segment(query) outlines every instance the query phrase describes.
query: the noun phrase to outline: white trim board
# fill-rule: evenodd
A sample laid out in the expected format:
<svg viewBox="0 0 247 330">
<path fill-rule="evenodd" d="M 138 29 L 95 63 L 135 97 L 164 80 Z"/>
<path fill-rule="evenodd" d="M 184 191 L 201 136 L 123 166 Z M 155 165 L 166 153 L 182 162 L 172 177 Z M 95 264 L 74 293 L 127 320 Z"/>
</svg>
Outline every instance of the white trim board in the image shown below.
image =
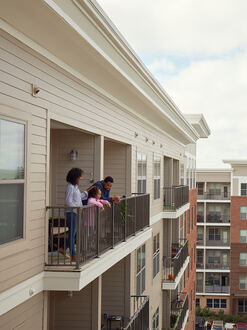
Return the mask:
<svg viewBox="0 0 247 330">
<path fill-rule="evenodd" d="M 223 227 L 227 226 L 227 227 L 231 226 L 231 225 L 230 221 L 229 223 L 209 223 L 205 222 L 207 223 L 203 222 L 205 223 L 201 222 L 197 222 L 197 225 L 200 226 L 208 226 L 219 227 Z"/>
<path fill-rule="evenodd" d="M 189 263 L 190 257 L 188 256 L 185 261 L 181 269 L 176 277 L 174 282 L 167 282 L 163 281 L 162 284 L 162 289 L 165 290 L 175 290 L 177 287 L 187 267 Z"/>
<path fill-rule="evenodd" d="M 201 296 L 222 296 L 220 297 L 225 296 L 230 296 L 230 293 L 197 293 L 196 291 L 196 295 Z"/>
<path fill-rule="evenodd" d="M 125 257 L 147 241 L 152 235 L 152 229 L 150 227 L 132 237 L 125 242 L 122 243 L 113 249 L 106 252 L 99 258 L 92 261 L 85 265 L 78 271 L 45 271 L 40 273 L 1 293 L 0 294 L 0 315 L 2 315 L 36 295 L 45 290 L 54 291 L 79 291 L 119 261 Z"/>
<path fill-rule="evenodd" d="M 229 203 L 232 201 L 230 200 L 224 200 L 208 199 L 197 199 L 197 202 L 200 203 L 205 203 L 203 202 L 208 203 Z"/>
<path fill-rule="evenodd" d="M 216 250 L 214 249 L 219 250 L 230 249 L 230 246 L 207 246 L 197 245 L 197 247 L 196 245 L 197 249 L 211 249 Z"/>
<path fill-rule="evenodd" d="M 196 271 L 197 272 L 213 273 L 230 273 L 230 269 L 204 269 L 206 268 L 201 269 L 197 268 Z"/>
</svg>

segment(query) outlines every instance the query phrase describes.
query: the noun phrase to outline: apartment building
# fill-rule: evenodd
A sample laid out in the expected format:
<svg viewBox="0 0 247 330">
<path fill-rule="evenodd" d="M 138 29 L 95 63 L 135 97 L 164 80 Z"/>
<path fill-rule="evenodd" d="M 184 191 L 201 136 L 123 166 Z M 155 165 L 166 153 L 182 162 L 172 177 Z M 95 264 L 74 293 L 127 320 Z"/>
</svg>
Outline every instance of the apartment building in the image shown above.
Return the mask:
<svg viewBox="0 0 247 330">
<path fill-rule="evenodd" d="M 245 303 L 246 288 L 245 283 L 247 272 L 245 259 L 246 257 L 246 225 L 244 221 L 246 217 L 247 203 L 246 191 L 247 183 L 247 166 L 246 161 L 238 160 L 224 160 L 224 162 L 230 165 L 230 169 L 218 170 L 214 169 L 210 170 L 197 170 L 197 183 L 198 193 L 197 216 L 197 305 L 203 307 L 207 306 L 217 311 L 221 309 L 228 313 L 239 314 L 246 313 Z"/>
<path fill-rule="evenodd" d="M 230 217 L 231 191 L 231 169 L 213 170 L 197 170 L 196 175 L 198 193 L 197 214 L 197 287 L 196 291 L 197 297 L 196 304 L 202 308 L 208 307 L 214 310 L 224 310 L 226 314 L 230 312 L 230 230 L 231 226 Z"/>
<path fill-rule="evenodd" d="M 195 186 L 196 140 L 204 138 L 211 134 L 203 115 L 183 115 L 159 84 L 142 63 L 95 1 L 14 0 L 0 2 L 0 243 L 0 328 L 4 330 L 15 329 L 60 329 L 113 329 L 117 327 L 124 329 L 193 329 L 195 316 L 196 238 L 197 191 Z M 121 202 L 101 212 L 94 206 L 77 208 L 76 263 L 57 251 L 66 242 L 68 229 L 65 217 L 64 197 L 67 171 L 73 167 L 80 167 L 85 171 L 79 189 L 84 190 L 109 174 L 115 178 L 111 194 L 122 196 Z"/>
<path fill-rule="evenodd" d="M 231 226 L 230 241 L 231 253 L 230 258 L 231 262 L 230 285 L 231 312 L 236 315 L 237 314 L 242 315 L 247 313 L 247 309 L 246 305 L 247 301 L 246 297 L 247 291 L 246 280 L 247 282 L 247 264 L 246 260 L 247 254 L 247 238 L 246 240 L 247 228 L 246 224 L 247 216 L 247 194 L 246 190 L 247 186 L 247 161 L 239 160 L 225 160 L 223 161 L 231 166 L 231 209 L 230 213 L 231 217 Z"/>
</svg>

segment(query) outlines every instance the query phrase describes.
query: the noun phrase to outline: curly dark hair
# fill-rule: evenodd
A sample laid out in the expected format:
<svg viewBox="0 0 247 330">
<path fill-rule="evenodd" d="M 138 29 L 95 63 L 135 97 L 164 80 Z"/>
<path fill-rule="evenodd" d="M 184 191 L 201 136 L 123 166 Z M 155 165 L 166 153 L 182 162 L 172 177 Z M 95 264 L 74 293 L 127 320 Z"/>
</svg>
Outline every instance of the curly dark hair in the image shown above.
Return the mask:
<svg viewBox="0 0 247 330">
<path fill-rule="evenodd" d="M 114 183 L 114 179 L 110 176 L 106 176 L 108 177 L 105 177 L 104 181 L 105 183 L 109 182 Z"/>
<path fill-rule="evenodd" d="M 88 198 L 95 198 L 97 194 L 100 190 L 101 189 L 97 186 L 92 186 L 88 191 Z"/>
<path fill-rule="evenodd" d="M 84 173 L 82 169 L 78 168 L 73 168 L 67 173 L 66 180 L 67 182 L 73 184 L 71 185 L 75 185 L 76 184 L 76 180 L 84 174 L 82 173 Z"/>
</svg>

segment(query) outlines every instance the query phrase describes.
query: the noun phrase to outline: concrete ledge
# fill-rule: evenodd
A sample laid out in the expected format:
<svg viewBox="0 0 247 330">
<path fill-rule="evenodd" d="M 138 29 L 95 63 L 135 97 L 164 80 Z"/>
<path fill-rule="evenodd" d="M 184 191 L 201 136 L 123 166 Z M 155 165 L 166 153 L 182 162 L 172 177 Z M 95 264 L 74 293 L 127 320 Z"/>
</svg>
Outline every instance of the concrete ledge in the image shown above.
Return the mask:
<svg viewBox="0 0 247 330">
<path fill-rule="evenodd" d="M 185 212 L 190 208 L 190 203 L 188 203 L 184 205 L 176 210 L 172 211 L 171 210 L 163 211 L 163 216 L 161 216 L 165 219 L 175 219 L 182 215 Z"/>
<path fill-rule="evenodd" d="M 218 273 L 230 273 L 230 269 L 196 269 L 196 272 L 202 272 L 213 273 L 217 272 Z"/>
<path fill-rule="evenodd" d="M 215 227 L 215 226 L 219 227 L 223 226 L 221 227 L 227 226 L 231 226 L 231 225 L 230 221 L 229 223 L 212 223 L 204 222 L 206 223 L 201 222 L 197 222 L 197 225 L 200 226 L 211 226 Z"/>
<path fill-rule="evenodd" d="M 190 257 L 188 256 L 185 261 L 181 269 L 176 277 L 174 282 L 168 281 L 167 282 L 163 281 L 162 284 L 162 289 L 165 290 L 175 290 L 177 288 L 178 284 L 180 281 L 189 263 L 189 259 Z"/>
<path fill-rule="evenodd" d="M 221 296 L 219 297 L 226 296 L 230 296 L 230 293 L 200 293 L 196 292 L 196 295 L 201 296 Z"/>
</svg>

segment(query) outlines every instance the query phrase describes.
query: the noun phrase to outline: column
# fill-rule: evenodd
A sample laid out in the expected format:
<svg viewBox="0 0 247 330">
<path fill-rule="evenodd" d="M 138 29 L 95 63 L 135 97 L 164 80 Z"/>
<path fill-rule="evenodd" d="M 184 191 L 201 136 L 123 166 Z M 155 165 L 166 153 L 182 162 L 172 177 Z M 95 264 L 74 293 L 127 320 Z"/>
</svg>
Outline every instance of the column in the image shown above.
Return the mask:
<svg viewBox="0 0 247 330">
<path fill-rule="evenodd" d="M 97 277 L 92 283 L 92 330 L 100 330 L 101 328 L 101 316 L 102 310 L 101 306 L 102 300 L 102 276 Z"/>
<path fill-rule="evenodd" d="M 93 176 L 94 182 L 100 180 L 102 180 L 104 177 L 104 136 L 100 136 L 102 135 L 98 136 L 95 136 L 94 143 L 94 174 Z"/>
</svg>

